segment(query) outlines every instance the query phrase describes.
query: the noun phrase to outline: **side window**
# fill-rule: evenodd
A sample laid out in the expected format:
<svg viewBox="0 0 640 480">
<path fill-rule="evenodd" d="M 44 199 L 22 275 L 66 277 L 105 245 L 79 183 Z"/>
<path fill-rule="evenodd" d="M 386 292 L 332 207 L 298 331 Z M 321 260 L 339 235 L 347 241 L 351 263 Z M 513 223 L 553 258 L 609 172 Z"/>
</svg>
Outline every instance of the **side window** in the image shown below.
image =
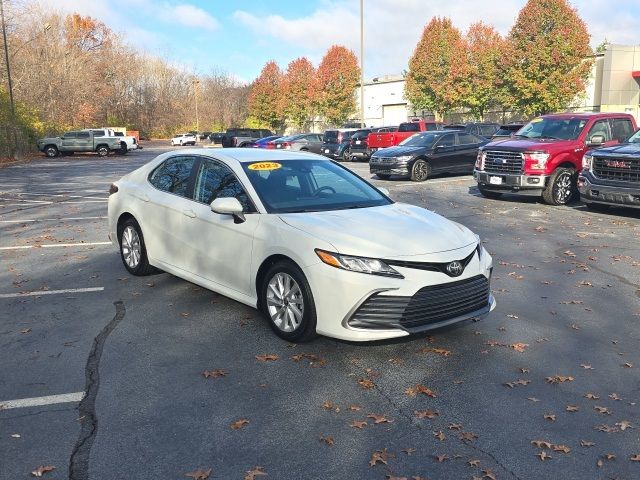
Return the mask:
<svg viewBox="0 0 640 480">
<path fill-rule="evenodd" d="M 77 132 L 66 132 L 63 136 L 64 139 L 73 139 L 77 138 Z"/>
<path fill-rule="evenodd" d="M 157 188 L 163 191 L 186 197 L 190 175 L 195 161 L 195 157 L 171 157 L 154 170 L 148 180 Z"/>
<path fill-rule="evenodd" d="M 480 132 L 479 134 L 484 137 L 489 138 L 495 134 L 497 130 L 497 126 L 491 125 L 482 125 L 484 126 L 480 126 Z"/>
<path fill-rule="evenodd" d="M 604 141 L 607 142 L 611 140 L 611 136 L 610 133 L 608 120 L 601 120 L 594 123 L 594 124 L 590 129 L 586 138 L 588 142 L 591 138 L 596 135 L 600 135 L 604 137 Z"/>
<path fill-rule="evenodd" d="M 470 133 L 463 132 L 459 132 L 458 135 L 458 144 L 461 145 L 477 144 L 480 143 L 480 139 L 476 136 Z"/>
<path fill-rule="evenodd" d="M 78 132 L 77 134 L 77 138 L 81 139 L 85 139 L 85 140 L 90 138 L 90 132 Z"/>
<path fill-rule="evenodd" d="M 624 142 L 631 136 L 633 132 L 633 128 L 630 119 L 612 119 L 611 122 L 612 138 L 620 142 Z"/>
<path fill-rule="evenodd" d="M 416 121 L 415 123 L 411 122 L 413 123 L 407 123 L 401 124 L 398 130 L 400 132 L 416 132 L 420 131 L 419 125 Z"/>
<path fill-rule="evenodd" d="M 226 198 L 230 197 L 238 199 L 242 205 L 245 212 L 254 211 L 248 196 L 235 174 L 228 167 L 219 163 L 208 160 L 203 160 L 196 179 L 194 193 L 194 200 L 203 203 L 209 204 L 217 198 Z"/>
<path fill-rule="evenodd" d="M 446 134 L 441 137 L 437 142 L 435 146 L 442 147 L 450 147 L 455 145 L 455 134 Z"/>
<path fill-rule="evenodd" d="M 104 131 L 102 130 L 92 130 L 93 135 L 96 136 L 101 137 L 106 136 Z"/>
</svg>

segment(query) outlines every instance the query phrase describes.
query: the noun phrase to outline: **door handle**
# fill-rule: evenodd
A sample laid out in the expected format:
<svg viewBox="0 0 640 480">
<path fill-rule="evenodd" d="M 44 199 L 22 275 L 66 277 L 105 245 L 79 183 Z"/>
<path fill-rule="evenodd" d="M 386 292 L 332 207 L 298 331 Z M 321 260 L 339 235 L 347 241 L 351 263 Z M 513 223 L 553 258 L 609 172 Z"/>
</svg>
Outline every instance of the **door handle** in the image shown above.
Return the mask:
<svg viewBox="0 0 640 480">
<path fill-rule="evenodd" d="M 189 209 L 185 209 L 181 212 L 186 216 L 191 218 L 195 218 L 196 217 L 196 213 Z"/>
</svg>

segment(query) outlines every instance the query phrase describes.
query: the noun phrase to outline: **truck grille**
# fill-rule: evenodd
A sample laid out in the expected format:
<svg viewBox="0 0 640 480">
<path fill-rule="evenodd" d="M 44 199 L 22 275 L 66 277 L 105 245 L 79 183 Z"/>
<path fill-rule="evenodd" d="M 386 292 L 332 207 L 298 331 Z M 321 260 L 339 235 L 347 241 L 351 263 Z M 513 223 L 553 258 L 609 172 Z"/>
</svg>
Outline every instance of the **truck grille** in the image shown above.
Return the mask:
<svg viewBox="0 0 640 480">
<path fill-rule="evenodd" d="M 523 156 L 521 152 L 507 151 L 501 151 L 487 150 L 485 153 L 484 171 L 491 173 L 516 174 L 523 172 Z"/>
<path fill-rule="evenodd" d="M 489 280 L 482 274 L 469 279 L 432 286 L 424 287 L 411 297 L 383 295 L 377 294 L 371 296 L 360 306 L 349 320 L 348 324 L 353 327 L 364 328 L 383 328 L 398 327 L 408 329 L 412 329 L 444 321 L 465 315 L 482 309 L 488 306 L 489 298 Z"/>
<path fill-rule="evenodd" d="M 618 157 L 620 158 L 600 157 L 593 156 L 593 174 L 597 177 L 602 179 L 625 182 L 640 183 L 640 158 Z"/>
</svg>

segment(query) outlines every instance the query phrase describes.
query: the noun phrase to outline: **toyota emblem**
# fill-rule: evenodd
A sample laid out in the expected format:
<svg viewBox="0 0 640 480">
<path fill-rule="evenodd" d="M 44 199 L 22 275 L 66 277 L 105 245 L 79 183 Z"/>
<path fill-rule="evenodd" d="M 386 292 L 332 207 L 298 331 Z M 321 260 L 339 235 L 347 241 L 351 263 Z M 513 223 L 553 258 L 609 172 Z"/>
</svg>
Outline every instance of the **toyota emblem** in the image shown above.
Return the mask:
<svg viewBox="0 0 640 480">
<path fill-rule="evenodd" d="M 449 275 L 453 277 L 457 277 L 461 275 L 462 274 L 464 269 L 462 265 L 459 261 L 454 261 L 449 263 L 446 267 L 446 269 Z"/>
</svg>

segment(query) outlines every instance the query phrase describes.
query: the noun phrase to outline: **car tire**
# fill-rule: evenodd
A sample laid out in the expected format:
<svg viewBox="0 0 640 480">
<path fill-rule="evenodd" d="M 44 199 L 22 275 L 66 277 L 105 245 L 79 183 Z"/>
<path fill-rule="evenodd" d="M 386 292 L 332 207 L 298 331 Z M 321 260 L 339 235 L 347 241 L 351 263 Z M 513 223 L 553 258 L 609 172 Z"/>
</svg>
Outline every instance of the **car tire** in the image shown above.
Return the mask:
<svg viewBox="0 0 640 480">
<path fill-rule="evenodd" d="M 348 162 L 350 159 L 350 154 L 349 150 L 345 148 L 342 155 L 342 159 L 344 162 Z"/>
<path fill-rule="evenodd" d="M 577 195 L 577 172 L 571 168 L 557 168 L 550 177 L 546 187 L 542 193 L 542 197 L 545 203 L 552 205 L 566 205 Z"/>
<path fill-rule="evenodd" d="M 149 264 L 143 235 L 140 227 L 135 219 L 129 217 L 118 229 L 121 259 L 128 272 L 136 276 L 145 276 L 153 273 L 154 268 Z"/>
<path fill-rule="evenodd" d="M 486 198 L 493 199 L 497 199 L 501 198 L 502 194 L 502 193 L 489 190 L 487 190 L 485 186 L 481 184 L 478 184 L 477 187 L 481 195 Z"/>
<path fill-rule="evenodd" d="M 125 142 L 121 142 L 121 147 L 119 151 L 119 154 L 124 155 L 126 155 L 128 151 L 128 150 L 127 146 Z"/>
<path fill-rule="evenodd" d="M 429 176 L 431 172 L 431 168 L 428 162 L 422 159 L 417 159 L 413 164 L 411 168 L 411 173 L 410 175 L 411 181 L 420 182 L 426 181 Z"/>
<path fill-rule="evenodd" d="M 259 305 L 274 332 L 283 339 L 292 342 L 306 342 L 317 336 L 316 329 L 317 318 L 314 300 L 309 284 L 302 270 L 294 263 L 290 261 L 280 261 L 271 266 L 264 276 L 260 291 Z M 289 291 L 285 290 L 288 285 Z"/>
<path fill-rule="evenodd" d="M 107 146 L 101 145 L 96 149 L 96 153 L 101 157 L 106 157 L 109 153 L 109 149 Z"/>
<path fill-rule="evenodd" d="M 46 156 L 50 158 L 54 158 L 58 156 L 59 155 L 59 151 L 56 146 L 52 145 L 48 145 L 50 146 L 45 147 L 44 152 Z"/>
<path fill-rule="evenodd" d="M 391 177 L 391 175 L 387 174 L 383 174 L 377 173 L 379 174 L 376 174 L 379 179 L 385 180 L 389 180 Z"/>
</svg>

